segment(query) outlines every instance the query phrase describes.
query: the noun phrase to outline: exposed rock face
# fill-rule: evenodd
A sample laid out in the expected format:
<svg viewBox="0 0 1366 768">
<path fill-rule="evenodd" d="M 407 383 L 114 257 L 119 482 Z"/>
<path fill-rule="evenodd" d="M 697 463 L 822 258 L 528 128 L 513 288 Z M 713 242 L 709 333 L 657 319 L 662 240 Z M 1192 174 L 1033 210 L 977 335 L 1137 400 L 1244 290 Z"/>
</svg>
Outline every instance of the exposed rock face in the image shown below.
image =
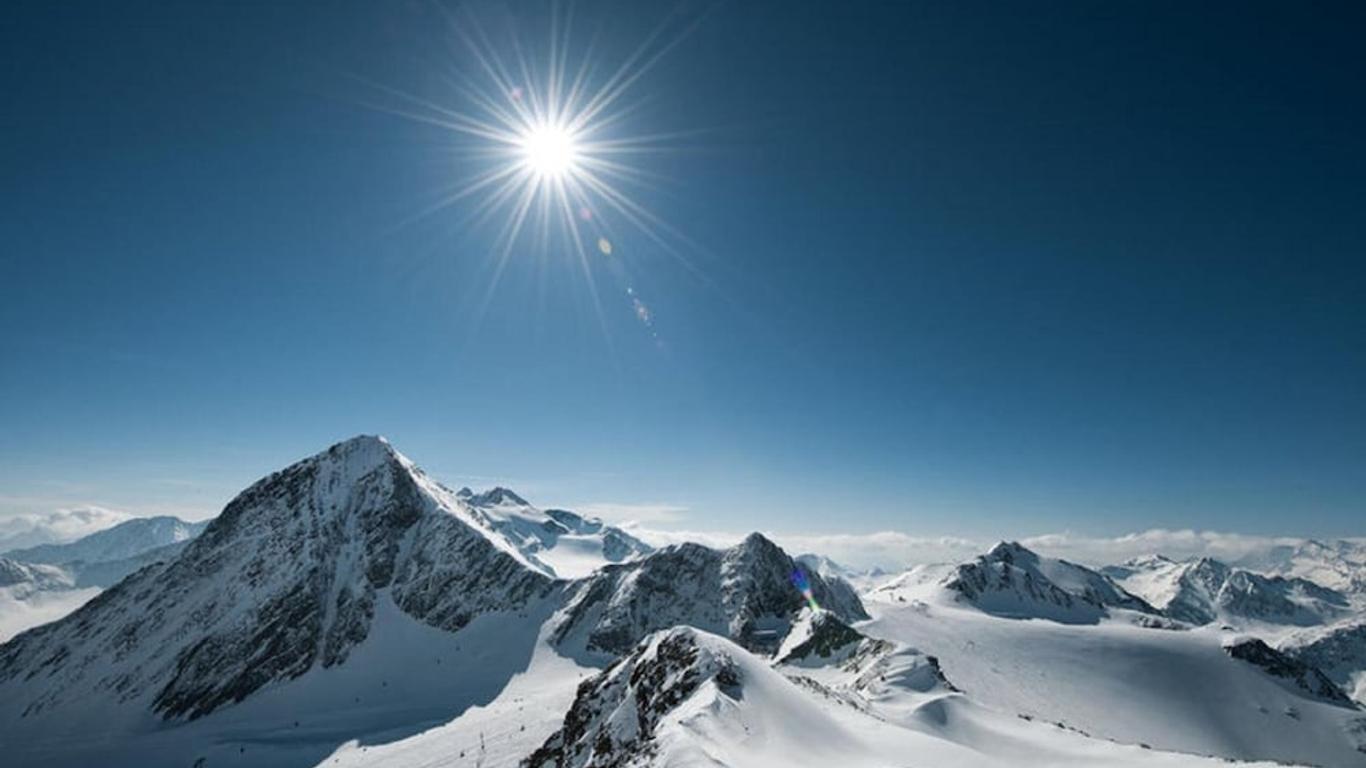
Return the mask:
<svg viewBox="0 0 1366 768">
<path fill-rule="evenodd" d="M 582 642 L 587 650 L 617 655 L 626 652 L 649 633 L 682 624 L 727 637 L 747 648 L 765 654 L 774 652 L 805 605 L 805 599 L 790 581 L 798 565 L 774 544 L 756 532 L 734 548 L 719 551 L 691 543 L 669 547 L 632 563 L 608 566 L 579 585 L 555 634 L 559 643 Z M 823 607 L 849 623 L 868 617 L 854 593 L 833 589 L 816 573 L 807 575 L 814 598 Z"/>
<path fill-rule="evenodd" d="M 1270 647 L 1259 638 L 1247 638 L 1226 645 L 1224 649 L 1231 657 L 1259 666 L 1269 674 L 1289 681 L 1302 690 L 1319 699 L 1341 706 L 1354 707 L 1352 700 L 1320 670 Z"/>
<path fill-rule="evenodd" d="M 988 612 L 1009 616 L 1053 618 L 1062 621 L 1094 621 L 1106 614 L 1108 608 L 1122 608 L 1153 614 L 1158 612 L 1144 600 L 1126 591 L 1106 575 L 1066 561 L 1043 558 L 1016 542 L 1002 542 L 975 560 L 958 566 L 945 578 L 944 587 L 969 602 Z"/>
<path fill-rule="evenodd" d="M 695 629 L 680 627 L 655 634 L 597 676 L 582 683 L 561 728 L 522 763 L 528 768 L 614 768 L 630 765 L 647 765 L 654 750 L 655 731 L 659 721 L 710 681 L 717 687 L 719 694 L 735 699 L 742 697 L 743 676 L 739 666 L 713 644 L 704 642 Z"/>
<path fill-rule="evenodd" d="M 552 580 L 531 567 L 514 548 L 483 531 L 466 507 L 377 437 L 351 439 L 265 478 L 241 493 L 177 558 L 143 568 L 59 622 L 37 628 L 0 647 L 0 687 L 19 678 L 44 678 L 43 686 L 25 685 L 28 714 L 97 692 L 145 703 L 166 717 L 198 717 L 245 698 L 268 683 L 297 677 L 316 665 L 337 665 L 368 635 L 378 591 L 387 589 L 400 609 L 431 626 L 456 631 L 484 611 L 513 610 L 556 587 Z"/>
</svg>

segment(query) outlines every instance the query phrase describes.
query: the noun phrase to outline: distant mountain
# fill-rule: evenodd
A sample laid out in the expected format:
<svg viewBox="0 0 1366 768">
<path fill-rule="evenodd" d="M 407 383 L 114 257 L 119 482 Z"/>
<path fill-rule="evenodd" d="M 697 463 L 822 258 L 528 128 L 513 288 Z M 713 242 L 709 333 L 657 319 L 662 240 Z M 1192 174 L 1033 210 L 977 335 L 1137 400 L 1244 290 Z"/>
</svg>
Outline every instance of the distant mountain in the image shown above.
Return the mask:
<svg viewBox="0 0 1366 768">
<path fill-rule="evenodd" d="M 1233 567 L 1207 557 L 1180 563 L 1160 556 L 1152 556 L 1105 568 L 1103 572 L 1132 592 L 1142 596 L 1172 618 L 1197 625 L 1220 621 L 1237 623 L 1247 620 L 1277 624 L 1308 626 L 1328 623 L 1350 611 L 1347 596 L 1304 579 L 1268 576 Z"/>
<path fill-rule="evenodd" d="M 45 577 L 29 581 L 25 586 L 6 589 L 5 600 L 0 600 L 0 626 L 5 637 L 60 617 L 95 595 L 101 589 L 112 585 L 140 568 L 172 557 L 203 529 L 206 523 L 188 523 L 173 517 L 133 518 L 69 542 L 44 544 L 13 550 L 0 557 Z"/>
<path fill-rule="evenodd" d="M 5 557 L 31 563 L 58 564 L 111 562 L 135 557 L 150 550 L 190 540 L 203 530 L 207 522 L 188 522 L 169 516 L 130 519 L 68 543 L 45 544 L 4 552 Z"/>
<path fill-rule="evenodd" d="M 944 589 L 957 595 L 958 599 L 991 614 L 1015 618 L 1046 618 L 1066 623 L 1095 623 L 1115 607 L 1147 614 L 1157 614 L 1156 610 L 1144 600 L 1128 592 L 1104 574 L 1067 561 L 1043 557 L 1015 542 L 1002 542 L 974 560 L 957 566 L 942 582 Z"/>
<path fill-rule="evenodd" d="M 856 593 L 879 585 L 887 580 L 888 574 L 880 568 L 873 568 L 866 570 L 855 569 L 837 562 L 826 556 L 812 553 L 797 555 L 795 560 L 810 572 L 817 573 L 829 583 L 842 582 L 847 585 Z"/>
<path fill-rule="evenodd" d="M 187 522 L 174 517 L 162 516 L 131 519 L 73 541 L 59 544 L 46 544 L 10 551 L 5 556 L 23 562 L 56 566 L 69 575 L 69 588 L 106 588 L 146 565 L 170 559 L 207 526 L 208 521 Z"/>
<path fill-rule="evenodd" d="M 1233 565 L 1263 574 L 1302 579 L 1366 601 L 1366 539 L 1342 539 L 1325 541 L 1309 539 L 1280 545 L 1257 551 L 1238 559 Z"/>
<path fill-rule="evenodd" d="M 540 510 L 510 490 L 499 486 L 482 493 L 476 493 L 467 488 L 458 490 L 455 495 L 475 512 L 488 526 L 516 545 L 527 557 L 545 566 L 546 574 L 566 578 L 575 578 L 587 575 L 602 565 L 635 559 L 653 550 L 650 546 L 615 527 L 609 526 L 597 518 L 585 518 L 570 511 L 558 509 Z"/>
<path fill-rule="evenodd" d="M 98 531 L 106 529 L 131 517 L 126 513 L 92 506 L 0 517 L 0 555 L 16 549 L 32 547 L 41 544 L 70 542 Z"/>
<path fill-rule="evenodd" d="M 772 542 L 755 532 L 735 547 L 720 551 L 692 543 L 667 547 L 635 562 L 607 566 L 577 585 L 555 637 L 562 646 L 609 654 L 624 653 L 650 633 L 678 625 L 687 625 L 730 638 L 752 652 L 774 653 L 807 603 L 792 582 L 799 565 Z M 816 603 L 848 622 L 868 618 L 858 598 L 847 586 L 833 587 L 818 574 L 806 575 Z"/>
</svg>

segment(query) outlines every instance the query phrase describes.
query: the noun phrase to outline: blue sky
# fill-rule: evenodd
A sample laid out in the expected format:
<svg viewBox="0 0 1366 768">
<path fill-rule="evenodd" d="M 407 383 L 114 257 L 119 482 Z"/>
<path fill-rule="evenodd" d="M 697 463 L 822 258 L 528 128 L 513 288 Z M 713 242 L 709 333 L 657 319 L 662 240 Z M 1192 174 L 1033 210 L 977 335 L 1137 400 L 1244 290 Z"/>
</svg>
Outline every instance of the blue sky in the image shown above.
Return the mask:
<svg viewBox="0 0 1366 768">
<path fill-rule="evenodd" d="M 374 109 L 375 83 L 463 109 L 443 77 L 473 67 L 429 3 L 23 3 L 0 20 L 5 106 L 0 117 L 0 515 L 88 504 L 134 511 L 209 515 L 256 477 L 355 433 L 380 433 L 448 483 L 509 484 L 540 504 L 585 505 L 692 529 L 886 530 L 993 537 L 1072 529 L 1100 536 L 1157 526 L 1319 536 L 1358 534 L 1366 488 L 1366 158 L 1361 7 L 1154 4 L 728 3 L 712 7 L 586 2 L 574 7 L 577 49 L 596 30 L 595 60 L 615 66 L 662 22 L 669 36 L 701 20 L 635 87 L 622 132 L 686 134 L 636 162 L 656 179 L 631 193 L 691 240 L 674 254 L 624 225 L 587 274 L 564 240 L 517 245 L 495 286 L 492 227 L 464 225 L 472 199 L 411 220 L 464 172 L 451 133 Z M 470 14 L 488 28 L 520 36 L 536 56 L 549 5 L 481 3 Z M 649 306 L 653 326 L 641 323 L 632 296 Z"/>
</svg>

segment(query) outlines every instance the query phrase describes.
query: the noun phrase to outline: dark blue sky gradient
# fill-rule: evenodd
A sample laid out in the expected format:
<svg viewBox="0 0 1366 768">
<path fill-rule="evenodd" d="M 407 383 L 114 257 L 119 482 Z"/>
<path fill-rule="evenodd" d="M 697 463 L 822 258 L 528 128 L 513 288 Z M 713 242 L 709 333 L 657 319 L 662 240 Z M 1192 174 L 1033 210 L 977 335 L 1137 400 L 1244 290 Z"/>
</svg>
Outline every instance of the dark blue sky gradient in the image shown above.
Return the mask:
<svg viewBox="0 0 1366 768">
<path fill-rule="evenodd" d="M 381 433 L 449 483 L 509 483 L 542 504 L 646 504 L 688 508 L 682 527 L 1016 535 L 1062 529 L 1105 534 L 1158 526 L 1312 535 L 1359 534 L 1366 491 L 1366 45 L 1366 12 L 1360 4 L 1017 3 L 730 3 L 717 6 L 635 89 L 623 132 L 696 131 L 638 163 L 660 179 L 632 193 L 698 245 L 681 249 L 696 270 L 625 228 L 592 270 L 602 316 L 570 246 L 519 247 L 491 293 L 493 230 L 462 225 L 463 204 L 408 222 L 460 173 L 447 132 L 371 109 L 375 82 L 464 109 L 442 76 L 470 65 L 429 3 L 19 3 L 0 17 L 0 244 L 0 514 L 88 502 L 134 510 L 210 514 L 256 476 L 357 432 Z M 580 43 L 596 28 L 604 67 L 622 60 L 675 6 L 582 2 L 574 10 Z M 473 6 L 483 25 L 543 42 L 547 5 Z M 651 307 L 658 342 L 634 314 L 627 287 Z M 683 4 L 668 27 L 675 31 L 706 9 Z"/>
</svg>

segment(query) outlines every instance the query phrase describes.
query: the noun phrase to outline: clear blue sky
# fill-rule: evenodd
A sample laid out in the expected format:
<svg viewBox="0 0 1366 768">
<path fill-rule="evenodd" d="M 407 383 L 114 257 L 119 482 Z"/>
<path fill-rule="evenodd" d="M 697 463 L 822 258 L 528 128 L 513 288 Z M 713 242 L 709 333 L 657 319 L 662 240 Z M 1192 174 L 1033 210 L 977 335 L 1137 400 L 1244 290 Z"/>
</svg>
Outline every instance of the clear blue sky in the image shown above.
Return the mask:
<svg viewBox="0 0 1366 768">
<path fill-rule="evenodd" d="M 0 426 L 0 514 L 88 502 L 129 510 L 210 514 L 255 477 L 357 432 L 379 433 L 449 483 L 508 483 L 541 504 L 646 504 L 687 507 L 683 527 L 1010 535 L 1064 529 L 1106 534 L 1160 525 L 1308 535 L 1360 534 L 1366 480 L 1366 13 L 1360 4 L 1017 3 L 722 3 L 636 86 L 626 128 L 641 133 L 697 131 L 639 164 L 659 178 L 636 195 L 694 241 L 696 272 L 629 230 L 591 267 L 603 307 L 599 323 L 583 272 L 564 243 L 516 248 L 484 311 L 493 233 L 460 224 L 473 199 L 409 223 L 459 172 L 447 132 L 369 108 L 375 82 L 459 107 L 442 76 L 469 65 L 427 3 L 18 2 L 0 20 Z M 669 14 L 664 4 L 583 2 L 574 17 L 604 63 L 616 64 Z M 514 14 L 481 4 L 474 14 L 543 41 L 545 6 L 518 3 Z M 651 307 L 657 342 L 635 314 L 626 286 Z M 702 9 L 684 5 L 672 29 Z"/>
</svg>

